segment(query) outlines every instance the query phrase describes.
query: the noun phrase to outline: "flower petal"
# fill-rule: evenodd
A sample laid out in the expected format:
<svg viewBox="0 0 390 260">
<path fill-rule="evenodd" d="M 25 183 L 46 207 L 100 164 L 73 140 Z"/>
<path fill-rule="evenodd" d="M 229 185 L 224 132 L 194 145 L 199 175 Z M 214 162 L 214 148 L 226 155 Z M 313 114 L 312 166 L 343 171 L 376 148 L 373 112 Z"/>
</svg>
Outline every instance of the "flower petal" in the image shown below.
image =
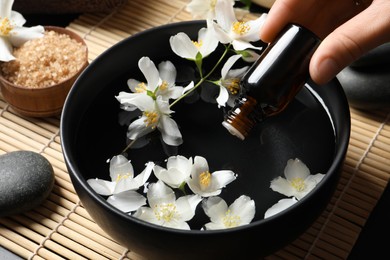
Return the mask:
<svg viewBox="0 0 390 260">
<path fill-rule="evenodd" d="M 87 182 L 95 192 L 101 195 L 106 196 L 112 195 L 115 188 L 116 183 L 105 180 L 99 179 L 95 178 L 97 179 L 88 179 Z"/>
<path fill-rule="evenodd" d="M 110 161 L 110 165 L 109 169 L 111 180 L 114 181 L 118 178 L 119 175 L 126 175 L 130 177 L 131 178 L 133 178 L 134 174 L 134 170 L 132 165 L 130 161 L 125 156 L 121 155 L 116 155 L 118 156 L 113 156 L 111 160 Z"/>
<path fill-rule="evenodd" d="M 209 167 L 207 161 L 204 157 L 200 156 L 195 156 L 194 160 L 194 164 L 192 170 L 193 174 L 194 172 L 198 174 L 209 170 Z"/>
<path fill-rule="evenodd" d="M 153 210 L 154 209 L 152 209 L 148 207 L 140 207 L 132 216 L 147 222 L 159 225 L 162 225 L 162 221 L 158 221 Z"/>
<path fill-rule="evenodd" d="M 145 123 L 145 119 L 146 119 L 144 116 L 134 121 L 129 125 L 127 133 L 127 138 L 129 138 L 131 140 L 135 140 L 155 130 L 150 127 L 146 127 Z"/>
<path fill-rule="evenodd" d="M 22 45 L 26 42 L 33 39 L 40 38 L 44 36 L 44 27 L 42 26 L 35 26 L 30 28 L 22 27 L 15 27 L 10 34 L 10 35 L 9 39 L 12 45 L 16 47 L 20 47 Z"/>
<path fill-rule="evenodd" d="M 222 79 L 225 79 L 227 75 L 229 70 L 230 70 L 237 60 L 238 60 L 243 56 L 239 54 L 235 55 L 232 55 L 225 63 L 222 69 L 221 68 L 221 73 Z"/>
<path fill-rule="evenodd" d="M 226 31 L 230 31 L 232 24 L 237 21 L 234 11 L 233 6 L 227 1 L 221 1 L 221 0 L 216 2 L 215 12 L 216 14 L 216 19 L 219 25 Z"/>
<path fill-rule="evenodd" d="M 152 98 L 149 96 L 143 93 L 130 93 L 121 91 L 115 98 L 123 105 L 124 105 L 128 107 L 133 109 L 129 111 L 132 111 L 138 108 L 142 111 L 146 111 L 149 107 L 154 106 L 154 102 Z"/>
<path fill-rule="evenodd" d="M 225 87 L 221 86 L 220 86 L 219 90 L 220 89 L 218 97 L 217 96 L 216 100 L 218 104 L 218 107 L 224 107 L 229 98 L 229 93 L 227 89 Z"/>
<path fill-rule="evenodd" d="M 174 53 L 179 56 L 186 59 L 195 60 L 196 56 L 198 52 L 198 49 L 193 43 L 187 34 L 186 34 L 182 32 L 170 37 L 170 45 Z"/>
<path fill-rule="evenodd" d="M 140 194 L 134 191 L 125 191 L 109 197 L 107 200 L 107 202 L 124 212 L 136 211 L 137 209 L 146 204 L 146 198 Z"/>
<path fill-rule="evenodd" d="M 249 67 L 250 66 L 246 66 L 242 68 L 229 70 L 228 75 L 227 73 L 227 78 L 240 78 L 244 76 L 244 75 L 247 71 Z"/>
<path fill-rule="evenodd" d="M 163 203 L 175 203 L 176 198 L 173 190 L 167 186 L 161 181 L 157 181 L 156 183 L 153 183 L 149 185 L 149 191 L 148 189 L 147 195 L 148 201 L 152 209 L 155 205 L 157 205 Z"/>
<path fill-rule="evenodd" d="M 6 15 L 1 17 L 10 17 L 10 19 L 15 25 L 19 27 L 23 26 L 26 22 L 26 21 L 22 14 L 16 11 L 12 10 L 11 9 L 13 8 L 11 6 L 10 8 L 9 10 L 11 10 L 10 13 L 9 13 Z M 11 5 L 13 5 L 13 1 L 4 1 L 7 2 L 11 2 Z M 1 7 L 0 7 L 1 10 L 3 8 Z M 3 0 L 2 2 L 4 2 Z M 7 6 L 6 8 L 8 8 Z"/>
<path fill-rule="evenodd" d="M 175 83 L 177 72 L 175 67 L 172 62 L 168 61 L 163 61 L 165 62 L 161 62 L 158 66 L 159 73 L 161 80 L 165 80 L 169 85 L 173 85 Z"/>
<path fill-rule="evenodd" d="M 236 179 L 236 176 L 233 171 L 227 170 L 222 170 L 214 172 L 213 172 L 211 176 L 212 180 L 212 185 L 214 189 L 220 189 L 224 187 Z"/>
<path fill-rule="evenodd" d="M 182 135 L 181 134 L 177 124 L 173 119 L 168 116 L 163 115 L 160 119 L 160 121 L 157 127 L 161 133 L 163 141 L 167 144 L 173 146 L 177 146 L 183 143 Z"/>
<path fill-rule="evenodd" d="M 235 40 L 233 41 L 232 42 L 233 48 L 238 51 L 240 51 L 248 49 L 253 49 L 260 50 L 263 48 L 261 47 L 257 47 L 250 43 L 242 40 Z"/>
<path fill-rule="evenodd" d="M 134 178 L 134 180 L 137 186 L 140 187 L 146 183 L 150 176 L 152 172 L 154 166 L 154 162 L 148 162 L 146 165 L 145 169 L 139 174 Z"/>
<path fill-rule="evenodd" d="M 266 19 L 267 15 L 267 13 L 263 13 L 261 16 L 254 20 L 251 20 L 247 22 L 247 23 L 249 27 L 250 28 L 248 32 L 241 37 L 241 39 L 248 42 L 252 42 L 260 40 L 260 33 L 259 33 Z"/>
<path fill-rule="evenodd" d="M 219 43 L 219 42 L 214 32 L 215 31 L 210 28 L 201 28 L 198 33 L 198 42 L 202 43 L 199 50 L 202 55 L 203 58 L 208 56 L 210 53 L 214 52 L 217 47 Z"/>
<path fill-rule="evenodd" d="M 234 201 L 230 206 L 229 208 L 231 211 L 233 216 L 234 215 L 240 216 L 240 225 L 242 225 L 249 224 L 253 219 L 255 215 L 255 202 L 249 197 L 245 195 L 242 195 Z"/>
<path fill-rule="evenodd" d="M 226 203 L 222 198 L 216 196 L 214 197 L 210 197 L 202 202 L 202 206 L 204 210 L 206 215 L 210 217 L 211 222 L 215 223 L 219 223 L 222 222 L 222 218 L 223 218 L 228 209 L 228 207 Z"/>
<path fill-rule="evenodd" d="M 266 211 L 264 217 L 265 219 L 270 217 L 284 210 L 293 205 L 297 202 L 297 199 L 293 197 L 294 198 L 282 199 L 280 200 Z"/>
<path fill-rule="evenodd" d="M 134 93 L 138 93 L 136 89 L 137 87 L 138 89 L 139 85 L 141 82 L 137 80 L 133 79 L 128 79 L 127 84 L 130 90 Z"/>
<path fill-rule="evenodd" d="M 305 179 L 310 175 L 310 171 L 309 169 L 300 159 L 296 158 L 295 160 L 291 159 L 288 160 L 286 166 L 284 170 L 284 174 L 285 174 L 287 180 L 291 180 L 295 178 L 300 178 Z"/>
<path fill-rule="evenodd" d="M 13 14 L 12 8 L 14 1 L 12 0 L 3 0 L 5 1 L 0 1 L 0 17 L 5 17 L 12 18 L 12 16 L 11 11 Z"/>
<path fill-rule="evenodd" d="M 201 202 L 202 198 L 198 195 L 187 195 L 181 197 L 177 199 L 176 203 L 176 207 L 181 217 L 182 222 L 183 221 L 187 221 L 191 220 L 194 216 L 197 205 Z"/>
<path fill-rule="evenodd" d="M 226 44 L 231 43 L 233 40 L 226 31 L 223 30 L 220 26 L 220 25 L 214 22 L 213 21 L 211 26 L 212 26 L 214 33 L 216 37 L 221 43 Z"/>
<path fill-rule="evenodd" d="M 271 181 L 270 188 L 274 191 L 278 192 L 285 195 L 289 197 L 294 196 L 296 193 L 296 191 L 286 179 L 281 177 L 277 177 Z"/>
<path fill-rule="evenodd" d="M 149 90 L 154 91 L 157 86 L 158 86 L 160 78 L 159 77 L 159 72 L 156 67 L 153 61 L 151 61 L 149 57 L 143 57 L 139 60 L 138 65 L 139 67 L 146 79 L 148 88 Z"/>
<path fill-rule="evenodd" d="M 189 91 L 194 88 L 194 82 L 192 81 L 187 85 L 189 86 L 186 86 L 183 90 L 182 94 L 183 94 Z"/>
<path fill-rule="evenodd" d="M 11 44 L 6 37 L 4 37 L 0 36 L 0 61 L 9 62 L 7 61 L 15 60 L 15 58 L 12 54 L 13 52 L 13 48 Z"/>
</svg>

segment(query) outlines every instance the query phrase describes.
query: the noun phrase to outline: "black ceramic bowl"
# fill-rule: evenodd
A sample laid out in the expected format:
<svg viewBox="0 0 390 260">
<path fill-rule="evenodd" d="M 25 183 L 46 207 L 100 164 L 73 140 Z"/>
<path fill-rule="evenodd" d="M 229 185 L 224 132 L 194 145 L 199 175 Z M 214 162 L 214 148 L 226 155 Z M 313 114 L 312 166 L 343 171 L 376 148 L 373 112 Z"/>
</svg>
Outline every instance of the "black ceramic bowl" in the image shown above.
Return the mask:
<svg viewBox="0 0 390 260">
<path fill-rule="evenodd" d="M 176 65 L 181 59 L 176 58 L 169 46 L 169 37 L 179 32 L 185 32 L 195 39 L 199 29 L 205 26 L 204 21 L 191 21 L 166 25 L 139 33 L 115 45 L 92 62 L 75 83 L 66 100 L 61 119 L 61 135 L 63 152 L 70 176 L 83 205 L 99 226 L 122 245 L 139 254 L 152 259 L 225 259 L 255 256 L 261 257 L 273 253 L 295 239 L 307 229 L 321 213 L 329 201 L 337 184 L 347 149 L 350 131 L 350 117 L 348 104 L 342 88 L 336 79 L 321 87 L 309 82 L 283 113 L 256 126 L 248 138 L 242 141 L 228 133 L 222 125 L 223 113 L 216 105 L 202 101 L 189 104 L 184 102 L 176 107 L 174 117 L 182 131 L 184 142 L 178 149 L 180 155 L 191 156 L 200 155 L 206 157 L 212 171 L 231 168 L 240 176 L 227 187 L 222 195 L 229 204 L 242 193 L 249 196 L 256 201 L 256 216 L 251 224 L 231 229 L 210 231 L 191 230 L 187 231 L 172 229 L 150 224 L 123 213 L 109 204 L 85 182 L 91 178 L 109 178 L 106 160 L 119 153 L 125 147 L 127 127 L 118 124 L 119 102 L 113 97 L 121 91 L 129 91 L 126 82 L 130 77 L 142 80 L 137 61 L 144 56 L 150 57 L 157 65 L 159 61 L 169 59 Z M 269 189 L 270 180 L 278 176 L 283 176 L 283 170 L 288 159 L 298 157 L 310 168 L 312 174 L 320 172 L 326 175 L 312 192 L 291 207 L 267 219 L 263 218 L 265 211 L 284 196 Z M 142 168 L 147 160 L 162 161 L 164 157 L 160 142 L 145 150 L 131 150 L 131 159 L 137 173 Z M 179 78 L 189 74 L 187 63 L 177 66 Z M 201 227 L 196 221 L 191 225 Z"/>
</svg>

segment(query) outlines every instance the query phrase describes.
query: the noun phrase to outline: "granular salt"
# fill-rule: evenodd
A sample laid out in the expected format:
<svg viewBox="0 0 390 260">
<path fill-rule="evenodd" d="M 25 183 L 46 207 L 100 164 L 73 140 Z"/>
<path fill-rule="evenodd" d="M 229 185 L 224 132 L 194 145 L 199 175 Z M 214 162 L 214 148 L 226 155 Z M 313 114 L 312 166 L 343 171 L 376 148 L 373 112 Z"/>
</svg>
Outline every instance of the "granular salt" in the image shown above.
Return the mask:
<svg viewBox="0 0 390 260">
<path fill-rule="evenodd" d="M 46 31 L 43 37 L 28 41 L 20 47 L 15 49 L 13 53 L 16 59 L 12 61 L 1 64 L 1 68 L 3 77 L 14 84 L 30 88 L 38 88 L 47 87 L 56 84 L 69 78 L 76 74 L 86 62 L 86 47 L 80 43 L 65 34 L 61 34 L 54 31 Z"/>
</svg>

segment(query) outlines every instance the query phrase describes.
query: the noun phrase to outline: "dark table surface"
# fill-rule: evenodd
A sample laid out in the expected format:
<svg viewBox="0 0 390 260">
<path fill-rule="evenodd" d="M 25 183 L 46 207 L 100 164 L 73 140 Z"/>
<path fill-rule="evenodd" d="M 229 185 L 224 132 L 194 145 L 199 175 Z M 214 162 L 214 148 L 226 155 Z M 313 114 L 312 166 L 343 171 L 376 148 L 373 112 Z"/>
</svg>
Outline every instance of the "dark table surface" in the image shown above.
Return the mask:
<svg viewBox="0 0 390 260">
<path fill-rule="evenodd" d="M 348 260 L 363 259 L 390 259 L 389 240 L 386 236 L 390 234 L 390 187 L 388 184 L 381 198 L 375 207 L 370 216 L 349 256 Z M 23 14 L 27 21 L 25 26 L 44 25 L 67 26 L 72 21 L 80 15 L 78 14 L 59 14 L 55 15 L 41 14 Z M 6 249 L 0 247 L 0 259 L 9 260 L 16 260 L 21 258 L 6 250 Z"/>
</svg>

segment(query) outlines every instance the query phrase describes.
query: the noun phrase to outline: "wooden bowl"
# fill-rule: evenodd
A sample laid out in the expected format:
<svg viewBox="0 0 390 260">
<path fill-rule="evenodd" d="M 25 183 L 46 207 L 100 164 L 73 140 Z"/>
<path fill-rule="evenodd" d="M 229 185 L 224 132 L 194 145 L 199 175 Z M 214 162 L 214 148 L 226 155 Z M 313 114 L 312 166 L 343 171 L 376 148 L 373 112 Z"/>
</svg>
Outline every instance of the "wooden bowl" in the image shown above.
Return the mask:
<svg viewBox="0 0 390 260">
<path fill-rule="evenodd" d="M 17 85 L 9 81 L 2 76 L 0 70 L 0 85 L 2 94 L 4 99 L 15 111 L 24 116 L 37 117 L 46 117 L 55 116 L 61 114 L 66 97 L 73 84 L 82 71 L 88 66 L 88 50 L 85 41 L 77 34 L 65 28 L 53 26 L 45 26 L 45 31 L 54 31 L 61 34 L 69 35 L 71 39 L 73 39 L 83 44 L 86 48 L 85 57 L 85 62 L 76 74 L 57 84 L 52 85 L 45 87 L 34 88 Z"/>
</svg>

